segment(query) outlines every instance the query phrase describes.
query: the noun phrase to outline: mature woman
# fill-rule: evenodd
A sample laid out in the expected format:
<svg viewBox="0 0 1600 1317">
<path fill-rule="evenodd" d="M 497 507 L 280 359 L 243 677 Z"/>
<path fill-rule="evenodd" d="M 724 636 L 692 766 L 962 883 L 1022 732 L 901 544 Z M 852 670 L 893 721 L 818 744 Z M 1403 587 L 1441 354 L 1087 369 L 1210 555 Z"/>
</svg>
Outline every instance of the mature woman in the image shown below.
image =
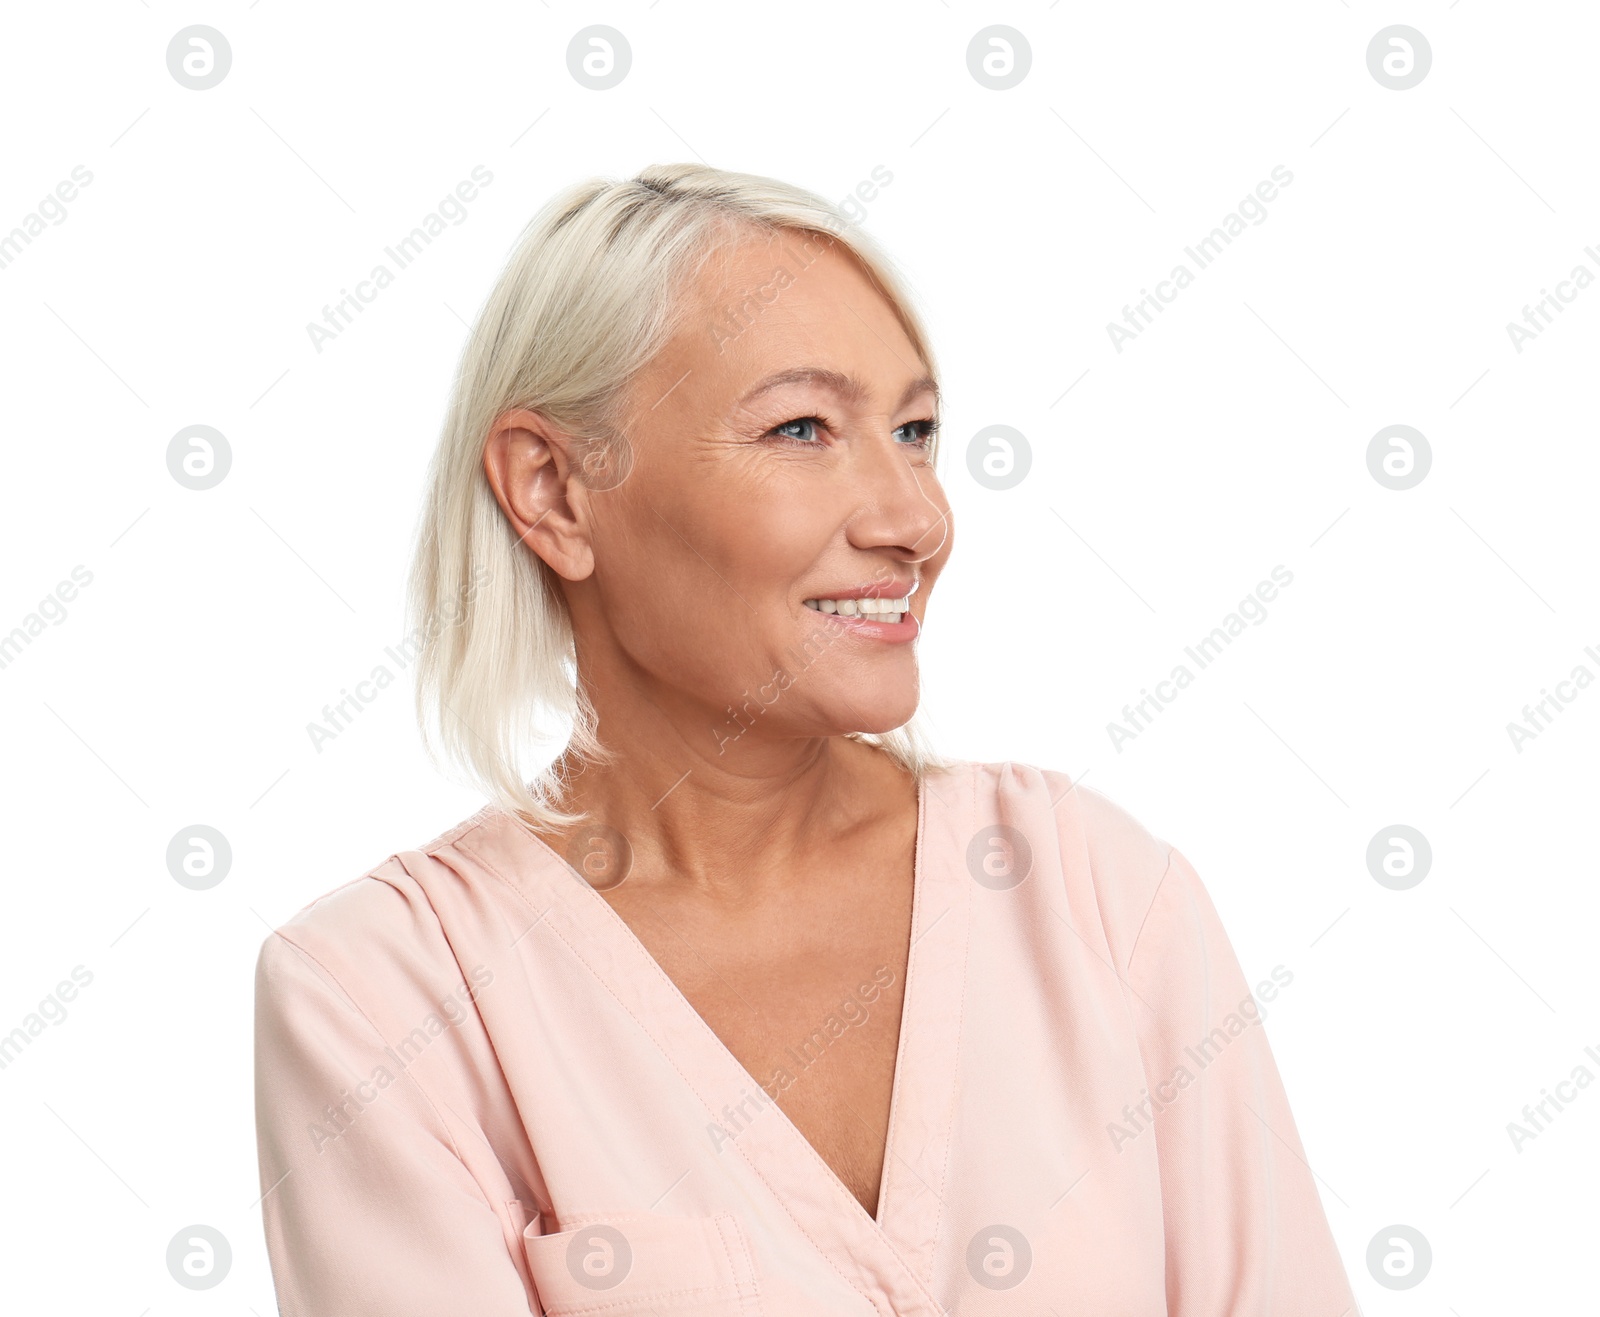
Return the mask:
<svg viewBox="0 0 1600 1317">
<path fill-rule="evenodd" d="M 285 1317 L 508 1317 L 529 1314 L 1056 1314 L 1343 1317 L 1354 1305 L 1260 1020 L 1279 983 L 1248 984 L 1190 862 L 1101 795 L 1031 765 L 938 760 L 915 730 L 918 637 L 953 542 L 950 508 L 935 473 L 938 391 L 928 338 L 895 272 L 866 238 L 821 199 L 779 181 L 677 165 L 569 191 L 535 217 L 473 331 L 437 457 L 413 576 L 424 725 L 491 798 L 480 813 L 310 904 L 263 944 L 257 978 L 257 1103 L 265 1233 Z M 572 729 L 564 754 L 541 768 L 529 749 L 561 717 Z"/>
</svg>

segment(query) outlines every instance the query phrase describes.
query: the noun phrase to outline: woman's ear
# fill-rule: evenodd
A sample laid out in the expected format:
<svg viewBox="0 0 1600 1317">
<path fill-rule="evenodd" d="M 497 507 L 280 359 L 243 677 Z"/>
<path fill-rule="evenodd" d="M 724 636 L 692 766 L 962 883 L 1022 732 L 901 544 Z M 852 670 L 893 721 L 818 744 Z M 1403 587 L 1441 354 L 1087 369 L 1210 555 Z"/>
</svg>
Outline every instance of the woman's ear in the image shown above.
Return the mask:
<svg viewBox="0 0 1600 1317">
<path fill-rule="evenodd" d="M 590 533 L 588 492 L 581 480 L 574 479 L 573 438 L 536 411 L 520 409 L 501 414 L 491 429 L 483 453 L 484 470 L 501 509 L 520 540 L 564 580 L 579 581 L 589 577 L 595 565 Z"/>
</svg>

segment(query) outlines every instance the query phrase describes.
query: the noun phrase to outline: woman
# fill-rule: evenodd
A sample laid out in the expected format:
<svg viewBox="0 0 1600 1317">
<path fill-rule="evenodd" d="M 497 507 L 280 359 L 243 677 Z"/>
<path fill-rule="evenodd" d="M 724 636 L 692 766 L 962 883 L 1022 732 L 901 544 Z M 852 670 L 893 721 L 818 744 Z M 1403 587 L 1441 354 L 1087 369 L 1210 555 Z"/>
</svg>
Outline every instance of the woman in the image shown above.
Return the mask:
<svg viewBox="0 0 1600 1317">
<path fill-rule="evenodd" d="M 887 260 L 818 197 L 770 179 L 674 165 L 569 191 L 536 216 L 473 331 L 436 461 L 413 577 L 423 723 L 492 799 L 480 813 L 311 904 L 264 943 L 257 974 L 257 1103 L 265 1231 L 284 1315 L 357 1315 L 1018 1313 L 1342 1317 L 1354 1304 L 1259 1019 L 1277 984 L 1249 986 L 1191 864 L 1102 796 L 1034 766 L 938 760 L 916 732 L 918 633 L 952 546 L 951 510 L 934 472 L 938 394 L 927 336 Z M 564 754 L 541 769 L 528 747 L 555 714 L 574 727 Z"/>
</svg>

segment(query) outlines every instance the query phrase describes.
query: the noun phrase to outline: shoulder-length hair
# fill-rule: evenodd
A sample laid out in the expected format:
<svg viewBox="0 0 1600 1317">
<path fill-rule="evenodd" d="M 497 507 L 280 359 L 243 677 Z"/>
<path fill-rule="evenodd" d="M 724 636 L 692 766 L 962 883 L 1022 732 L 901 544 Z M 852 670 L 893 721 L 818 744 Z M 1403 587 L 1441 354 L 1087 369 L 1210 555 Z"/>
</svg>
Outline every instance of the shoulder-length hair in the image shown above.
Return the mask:
<svg viewBox="0 0 1600 1317">
<path fill-rule="evenodd" d="M 813 193 L 774 179 L 693 164 L 651 166 L 630 181 L 590 179 L 555 195 L 528 223 L 469 334 L 429 474 L 408 590 L 418 718 L 429 755 L 457 767 L 497 805 L 540 830 L 561 831 L 586 822 L 586 815 L 562 807 L 567 781 L 537 747 L 550 744 L 561 721 L 569 724 L 568 750 L 579 763 L 611 760 L 598 738 L 598 716 L 578 680 L 572 626 L 556 574 L 517 537 L 496 499 L 483 468 L 484 446 L 496 420 L 509 410 L 532 409 L 574 437 L 577 474 L 626 471 L 629 456 L 621 426 L 631 380 L 664 347 L 680 324 L 685 302 L 677 294 L 702 271 L 709 257 L 745 231 L 791 232 L 804 243 L 838 244 L 854 257 L 897 315 L 931 375 L 937 373 L 925 326 L 892 263 L 842 211 Z M 891 732 L 849 734 L 884 750 L 916 777 L 949 763 L 935 753 L 915 717 Z"/>
</svg>

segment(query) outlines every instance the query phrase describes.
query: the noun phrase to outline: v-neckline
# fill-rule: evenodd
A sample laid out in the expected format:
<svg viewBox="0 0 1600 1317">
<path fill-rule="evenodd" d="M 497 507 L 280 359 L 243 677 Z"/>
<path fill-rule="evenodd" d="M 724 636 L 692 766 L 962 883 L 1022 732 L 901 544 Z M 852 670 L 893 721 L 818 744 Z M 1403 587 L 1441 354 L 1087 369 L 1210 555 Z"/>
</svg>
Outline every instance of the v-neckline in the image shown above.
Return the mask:
<svg viewBox="0 0 1600 1317">
<path fill-rule="evenodd" d="M 945 1310 L 933 1293 L 941 1247 L 948 1247 L 950 1159 L 959 1111 L 957 1095 L 975 886 L 966 859 L 973 828 L 982 820 L 975 764 L 955 760 L 948 773 L 929 768 L 918 785 L 918 834 L 914 856 L 911 930 L 877 1212 L 870 1214 L 779 1105 L 768 1098 L 775 1118 L 753 1118 L 724 1146 L 742 1166 L 736 1191 L 745 1204 L 758 1182 L 766 1203 L 817 1250 L 841 1280 L 866 1298 L 877 1313 L 916 1317 L 943 1317 Z M 617 912 L 561 855 L 510 812 L 491 809 L 483 821 L 493 825 L 455 838 L 453 846 L 518 895 L 530 924 L 498 954 L 489 948 L 498 936 L 482 930 L 484 960 L 533 944 L 522 940 L 535 924 L 545 923 L 571 955 L 570 964 L 616 1004 L 660 1053 L 709 1120 L 759 1085 Z M 501 1066 L 518 1101 L 534 1102 L 544 1074 L 539 1059 L 520 1050 L 508 1032 L 501 1055 Z M 702 1182 L 691 1195 L 702 1213 L 723 1199 L 716 1184 Z M 595 1065 L 598 1083 L 608 1082 L 604 1058 L 587 1057 L 575 1063 Z M 553 964 L 529 976 L 556 983 L 563 972 Z M 507 1008 L 503 1024 L 515 1030 L 517 1014 Z"/>
<path fill-rule="evenodd" d="M 912 906 L 894 1068 L 891 1080 L 891 1097 L 877 1197 L 877 1212 L 869 1214 L 859 1199 L 795 1123 L 787 1111 L 773 1099 L 773 1109 L 804 1144 L 861 1214 L 879 1230 L 884 1231 L 892 1159 L 895 1154 L 896 1118 L 903 1103 L 902 1092 L 909 1035 L 914 1018 L 913 999 L 918 922 L 923 903 L 923 861 L 927 811 L 927 773 L 916 779 L 917 818 L 912 867 Z M 589 896 L 603 908 L 602 923 L 609 917 L 613 930 L 653 965 L 683 1008 L 698 1021 L 725 1063 L 736 1067 L 764 1092 L 766 1087 L 741 1062 L 616 909 L 543 839 L 513 817 L 519 831 L 547 856 L 571 872 Z"/>
<path fill-rule="evenodd" d="M 912 905 L 907 932 L 906 963 L 891 1085 L 890 1103 L 878 1186 L 876 1211 L 872 1216 L 873 1224 L 883 1231 L 889 1192 L 890 1174 L 894 1156 L 898 1113 L 902 1103 L 901 1095 L 904 1078 L 908 1035 L 914 1022 L 913 998 L 914 973 L 918 920 L 924 886 L 923 865 L 927 788 L 926 773 L 917 779 L 917 819 L 912 868 Z"/>
</svg>

